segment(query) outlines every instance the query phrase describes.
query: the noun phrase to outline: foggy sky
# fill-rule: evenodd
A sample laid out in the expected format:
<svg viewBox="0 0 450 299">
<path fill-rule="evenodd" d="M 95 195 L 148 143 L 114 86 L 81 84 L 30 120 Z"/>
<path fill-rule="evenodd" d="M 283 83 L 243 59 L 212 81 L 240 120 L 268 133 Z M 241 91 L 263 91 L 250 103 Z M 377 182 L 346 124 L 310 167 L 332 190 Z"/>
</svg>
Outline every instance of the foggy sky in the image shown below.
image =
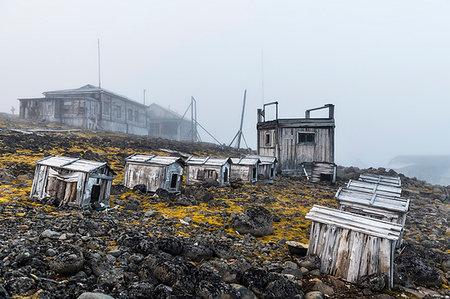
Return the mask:
<svg viewBox="0 0 450 299">
<path fill-rule="evenodd" d="M 411 0 L 400 1 L 386 0 L 301 1 L 199 0 L 121 1 L 0 0 L 0 111 L 9 112 L 11 107 L 20 108 L 17 98 L 42 96 L 43 91 L 80 87 L 86 84 L 98 85 L 97 60 L 97 37 L 101 40 L 101 67 L 102 87 L 142 102 L 143 88 L 147 90 L 147 104 L 154 102 L 183 114 L 193 95 L 198 101 L 198 121 L 224 143 L 229 143 L 238 130 L 244 89 L 248 89 L 244 134 L 252 149 L 256 146 L 256 109 L 262 107 L 262 55 L 264 70 L 264 102 L 279 101 L 280 117 L 303 117 L 305 109 L 332 103 L 336 105 L 336 163 L 346 165 L 385 166 L 395 155 L 450 154 L 450 1 L 427 1 Z M 202 134 L 202 139 L 210 141 L 206 134 Z"/>
</svg>

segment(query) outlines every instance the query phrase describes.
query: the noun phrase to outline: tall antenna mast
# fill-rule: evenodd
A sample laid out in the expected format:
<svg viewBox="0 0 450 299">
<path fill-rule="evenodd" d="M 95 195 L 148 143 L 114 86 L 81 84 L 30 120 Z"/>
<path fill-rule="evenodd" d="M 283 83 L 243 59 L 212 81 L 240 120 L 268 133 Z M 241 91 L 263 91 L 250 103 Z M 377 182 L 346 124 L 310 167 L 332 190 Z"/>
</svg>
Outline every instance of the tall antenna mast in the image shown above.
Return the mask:
<svg viewBox="0 0 450 299">
<path fill-rule="evenodd" d="M 246 101 L 246 95 L 247 91 L 245 88 L 244 93 L 243 104 L 241 117 L 240 128 L 239 130 L 231 142 L 229 146 L 231 147 L 233 143 L 236 139 L 237 137 L 237 148 L 240 149 L 241 139 L 242 138 L 246 144 L 247 148 L 248 148 L 245 138 L 242 131 L 243 127 L 244 116 Z"/>
<path fill-rule="evenodd" d="M 101 82 L 100 61 L 100 40 L 98 37 L 98 87 L 101 88 Z"/>
<path fill-rule="evenodd" d="M 261 97 L 262 95 L 261 102 L 262 106 L 264 103 L 264 60 L 263 49 L 261 49 Z"/>
<path fill-rule="evenodd" d="M 145 105 L 146 101 L 146 97 L 145 99 L 146 93 L 146 89 L 143 89 L 143 104 Z"/>
</svg>

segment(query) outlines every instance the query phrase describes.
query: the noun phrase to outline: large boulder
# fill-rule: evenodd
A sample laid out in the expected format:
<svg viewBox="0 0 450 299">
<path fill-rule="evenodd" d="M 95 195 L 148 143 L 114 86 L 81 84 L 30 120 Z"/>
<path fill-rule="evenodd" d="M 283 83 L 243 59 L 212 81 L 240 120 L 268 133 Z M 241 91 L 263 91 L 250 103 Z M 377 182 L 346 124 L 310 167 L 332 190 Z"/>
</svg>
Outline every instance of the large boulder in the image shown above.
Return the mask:
<svg viewBox="0 0 450 299">
<path fill-rule="evenodd" d="M 242 234 L 250 234 L 257 237 L 273 234 L 273 216 L 270 211 L 261 206 L 258 206 L 249 208 L 242 213 L 236 216 L 233 222 L 233 226 L 235 230 Z"/>
<path fill-rule="evenodd" d="M 50 263 L 50 268 L 58 273 L 67 275 L 68 274 L 72 274 L 76 273 L 81 270 L 85 262 L 85 260 L 82 251 L 78 248 L 74 246 L 64 246 L 60 251 L 60 253 L 53 258 Z"/>
</svg>

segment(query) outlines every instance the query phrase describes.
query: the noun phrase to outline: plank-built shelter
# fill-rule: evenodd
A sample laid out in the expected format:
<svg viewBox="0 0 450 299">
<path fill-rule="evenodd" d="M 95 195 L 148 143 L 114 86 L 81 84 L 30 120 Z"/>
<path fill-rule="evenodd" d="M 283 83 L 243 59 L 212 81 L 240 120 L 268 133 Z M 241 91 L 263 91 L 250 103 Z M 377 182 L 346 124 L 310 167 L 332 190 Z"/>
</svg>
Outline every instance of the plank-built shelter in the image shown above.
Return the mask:
<svg viewBox="0 0 450 299">
<path fill-rule="evenodd" d="M 49 197 L 54 197 L 58 199 L 61 205 L 66 205 L 82 207 L 95 204 L 102 206 L 108 206 L 112 181 L 115 174 L 113 170 L 105 163 L 61 156 L 51 156 L 35 162 L 37 163 L 33 184 L 30 195 L 31 198 L 43 199 Z"/>
<path fill-rule="evenodd" d="M 181 158 L 177 157 L 160 156 L 154 155 L 133 154 L 126 159 L 124 179 L 124 185 L 129 188 L 132 188 L 137 185 L 144 184 L 147 191 L 154 192 L 160 188 L 166 190 L 171 193 L 175 193 L 180 191 L 185 163 Z"/>
<path fill-rule="evenodd" d="M 258 181 L 258 174 L 259 170 L 260 160 L 256 158 L 251 158 L 245 157 L 247 158 L 231 158 L 232 162 L 230 180 L 233 181 L 239 181 L 251 183 L 254 183 Z"/>
<path fill-rule="evenodd" d="M 221 186 L 230 186 L 230 178 L 231 166 L 232 162 L 230 158 L 197 157 L 191 156 L 186 161 L 186 184 L 189 185 L 202 184 L 200 183 L 211 181 L 215 181 Z"/>
<path fill-rule="evenodd" d="M 245 157 L 250 158 L 255 158 L 260 160 L 260 163 L 258 169 L 258 181 L 262 181 L 266 183 L 272 183 L 276 175 L 276 171 L 275 170 L 277 162 L 277 158 L 272 156 L 249 155 L 248 155 Z"/>
<path fill-rule="evenodd" d="M 356 282 L 360 277 L 377 273 L 379 274 L 383 273 L 387 275 L 389 283 L 389 288 L 393 288 L 394 254 L 397 241 L 401 233 L 402 227 L 401 225 L 351 213 L 315 205 L 306 215 L 306 219 L 311 220 L 311 225 L 310 240 L 308 248 L 308 254 L 315 254 L 319 256 L 321 260 L 321 272 L 340 277 L 352 283 Z"/>
<path fill-rule="evenodd" d="M 335 126 L 334 113 L 334 105 L 328 104 L 322 107 L 306 110 L 305 114 L 305 118 L 283 119 L 278 119 L 278 102 L 264 104 L 263 109 L 258 109 L 257 116 L 258 121 L 257 126 L 257 155 L 272 156 L 276 157 L 278 161 L 277 168 L 277 173 L 302 175 L 304 171 L 302 163 L 328 162 L 334 164 L 334 130 Z M 328 109 L 328 118 L 311 118 L 309 112 L 321 109 Z M 274 120 L 266 120 L 266 107 L 269 105 L 276 105 L 276 116 Z M 333 172 L 328 171 L 325 175 L 332 176 Z"/>
<path fill-rule="evenodd" d="M 402 189 L 402 188 L 389 185 L 385 185 L 380 183 L 375 183 L 358 180 L 353 180 L 351 178 L 347 184 L 347 188 L 353 190 L 372 193 L 376 193 L 380 195 L 383 195 L 397 197 L 401 197 Z"/>
</svg>

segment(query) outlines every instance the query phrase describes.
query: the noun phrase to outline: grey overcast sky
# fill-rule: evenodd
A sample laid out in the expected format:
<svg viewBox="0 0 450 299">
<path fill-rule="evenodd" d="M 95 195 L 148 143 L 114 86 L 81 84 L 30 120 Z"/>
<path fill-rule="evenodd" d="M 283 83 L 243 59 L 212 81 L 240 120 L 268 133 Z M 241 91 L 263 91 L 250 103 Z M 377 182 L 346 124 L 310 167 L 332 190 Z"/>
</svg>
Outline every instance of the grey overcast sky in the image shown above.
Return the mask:
<svg viewBox="0 0 450 299">
<path fill-rule="evenodd" d="M 9 112 L 12 105 L 19 111 L 17 98 L 41 96 L 44 91 L 79 87 L 86 84 L 98 84 L 97 63 L 97 38 L 101 39 L 102 87 L 142 102 L 143 89 L 147 89 L 147 103 L 154 102 L 182 113 L 189 106 L 190 95 L 198 100 L 198 120 L 223 143 L 229 143 L 238 130 L 244 89 L 248 90 L 244 135 L 252 148 L 256 145 L 256 109 L 262 106 L 261 53 L 264 61 L 264 102 L 279 100 L 281 117 L 303 117 L 305 109 L 332 103 L 336 105 L 336 162 L 343 165 L 385 166 L 393 156 L 404 154 L 450 154 L 450 0 L 356 0 L 326 1 L 174 0 L 122 1 L 0 0 L 0 111 Z"/>
</svg>

